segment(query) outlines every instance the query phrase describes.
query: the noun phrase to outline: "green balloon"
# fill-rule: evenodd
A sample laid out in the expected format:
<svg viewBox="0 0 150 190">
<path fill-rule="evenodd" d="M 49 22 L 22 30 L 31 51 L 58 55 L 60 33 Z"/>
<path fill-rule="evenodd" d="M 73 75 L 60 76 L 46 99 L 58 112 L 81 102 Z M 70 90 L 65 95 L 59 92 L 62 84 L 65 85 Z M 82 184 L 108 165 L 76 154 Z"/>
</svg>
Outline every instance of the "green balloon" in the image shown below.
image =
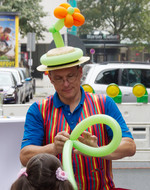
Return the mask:
<svg viewBox="0 0 150 190">
<path fill-rule="evenodd" d="M 54 27 L 56 31 L 60 31 L 64 26 L 64 19 L 60 19 L 55 23 Z"/>
<path fill-rule="evenodd" d="M 120 126 L 116 120 L 111 117 L 107 115 L 102 114 L 98 114 L 89 117 L 83 120 L 75 127 L 70 136 L 70 140 L 73 140 L 73 147 L 80 151 L 81 152 L 89 156 L 100 157 L 105 156 L 115 151 L 119 145 L 121 141 L 122 137 L 122 134 Z M 97 123 L 102 123 L 107 125 L 112 129 L 113 133 L 113 138 L 109 144 L 108 145 L 97 148 L 86 145 L 78 141 L 76 141 L 75 142 L 85 129 L 95 124 L 99 124 Z"/>
<path fill-rule="evenodd" d="M 111 117 L 104 114 L 98 114 L 89 117 L 83 120 L 75 127 L 70 136 L 70 140 L 67 140 L 64 145 L 63 152 L 63 165 L 64 169 L 68 174 L 68 178 L 69 180 L 72 184 L 75 190 L 77 190 L 77 186 L 75 180 L 72 165 L 72 150 L 73 146 L 75 148 L 86 155 L 96 157 L 102 157 L 107 155 L 111 153 L 116 150 L 120 143 L 122 138 L 122 134 L 120 126 L 116 120 Z M 76 141 L 83 131 L 89 127 L 95 124 L 101 124 L 99 123 L 108 125 L 112 130 L 113 132 L 113 138 L 109 144 L 108 145 L 97 148 L 86 145 L 78 141 Z"/>
<path fill-rule="evenodd" d="M 64 27 L 64 19 L 62 19 L 58 20 L 55 24 L 56 25 L 54 25 L 51 27 L 50 27 L 49 31 L 52 33 L 53 37 L 56 47 L 56 48 L 60 47 L 64 47 L 64 42 L 62 37 L 59 31 L 61 29 Z"/>
<path fill-rule="evenodd" d="M 77 190 L 78 189 L 76 183 L 74 176 L 74 174 L 72 166 L 72 154 L 73 142 L 71 140 L 67 140 L 64 145 L 62 157 L 63 167 L 64 171 L 66 171 L 68 175 L 68 179 L 72 184 L 75 190 Z"/>
<path fill-rule="evenodd" d="M 59 47 L 64 47 L 64 42 L 62 37 L 60 33 L 58 32 L 53 32 L 55 33 L 51 33 L 53 34 L 53 38 L 57 49 Z"/>
</svg>

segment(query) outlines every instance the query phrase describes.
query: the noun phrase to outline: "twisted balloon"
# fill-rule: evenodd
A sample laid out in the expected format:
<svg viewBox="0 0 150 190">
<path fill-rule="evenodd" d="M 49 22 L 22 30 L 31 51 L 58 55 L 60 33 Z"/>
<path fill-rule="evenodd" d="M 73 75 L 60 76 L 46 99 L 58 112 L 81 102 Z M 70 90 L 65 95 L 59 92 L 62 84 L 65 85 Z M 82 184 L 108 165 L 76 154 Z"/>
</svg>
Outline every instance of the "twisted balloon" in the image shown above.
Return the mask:
<svg viewBox="0 0 150 190">
<path fill-rule="evenodd" d="M 117 121 L 113 118 L 107 115 L 103 114 L 98 114 L 89 117 L 83 120 L 75 127 L 70 136 L 70 140 L 67 140 L 64 146 L 63 151 L 63 167 L 64 169 L 68 174 L 69 181 L 71 182 L 75 190 L 77 190 L 77 187 L 76 182 L 74 176 L 72 165 L 72 151 L 73 147 L 80 151 L 82 153 L 89 156 L 98 157 L 102 157 L 110 154 L 115 151 L 120 144 L 122 136 L 122 134 L 120 126 Z M 100 123 L 108 125 L 112 130 L 113 132 L 113 138 L 109 144 L 105 146 L 99 147 L 100 148 L 91 147 L 82 143 L 78 141 L 77 140 L 84 130 L 93 125 L 97 124 Z"/>
</svg>

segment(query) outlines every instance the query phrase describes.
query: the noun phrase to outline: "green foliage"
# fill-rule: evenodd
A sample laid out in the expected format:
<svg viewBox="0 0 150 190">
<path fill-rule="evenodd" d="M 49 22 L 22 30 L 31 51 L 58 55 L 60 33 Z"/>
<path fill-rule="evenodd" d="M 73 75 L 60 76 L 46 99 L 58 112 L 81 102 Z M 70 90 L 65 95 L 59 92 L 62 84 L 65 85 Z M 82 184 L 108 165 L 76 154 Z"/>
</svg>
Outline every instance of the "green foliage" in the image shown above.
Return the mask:
<svg viewBox="0 0 150 190">
<path fill-rule="evenodd" d="M 35 0 L 37 1 L 29 0 L 1 0 L 0 12 L 16 12 L 20 13 L 19 19 L 19 23 L 20 33 L 22 36 L 23 37 L 29 32 L 37 33 L 36 34 L 37 39 L 43 39 L 43 31 L 47 31 L 46 27 L 44 26 L 43 25 L 41 19 L 47 15 L 45 14 L 47 13 L 43 12 L 43 8 L 40 4 L 40 2 L 43 0 Z"/>
<path fill-rule="evenodd" d="M 78 0 L 78 6 L 85 18 L 85 23 L 83 26 L 79 28 L 79 34 L 84 34 L 92 32 L 94 30 L 103 30 L 108 31 L 112 34 L 119 34 L 122 40 L 128 38 L 134 42 L 132 43 L 138 44 L 136 43 L 150 42 L 150 5 L 149 0 L 93 0 L 91 3 L 91 0 Z"/>
</svg>

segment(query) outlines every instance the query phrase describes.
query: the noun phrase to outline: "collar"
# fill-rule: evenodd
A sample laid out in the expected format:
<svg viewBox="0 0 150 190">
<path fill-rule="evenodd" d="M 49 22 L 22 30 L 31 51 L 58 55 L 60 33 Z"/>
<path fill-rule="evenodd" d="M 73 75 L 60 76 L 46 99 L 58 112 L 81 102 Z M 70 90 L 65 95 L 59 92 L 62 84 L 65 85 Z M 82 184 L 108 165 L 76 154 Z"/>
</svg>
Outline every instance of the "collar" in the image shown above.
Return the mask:
<svg viewBox="0 0 150 190">
<path fill-rule="evenodd" d="M 57 92 L 56 91 L 53 97 L 54 106 L 57 108 L 59 108 L 64 106 L 67 104 L 65 104 L 60 100 Z M 81 93 L 81 99 L 79 105 L 83 105 L 85 96 L 85 93 L 82 87 L 80 85 Z"/>
</svg>

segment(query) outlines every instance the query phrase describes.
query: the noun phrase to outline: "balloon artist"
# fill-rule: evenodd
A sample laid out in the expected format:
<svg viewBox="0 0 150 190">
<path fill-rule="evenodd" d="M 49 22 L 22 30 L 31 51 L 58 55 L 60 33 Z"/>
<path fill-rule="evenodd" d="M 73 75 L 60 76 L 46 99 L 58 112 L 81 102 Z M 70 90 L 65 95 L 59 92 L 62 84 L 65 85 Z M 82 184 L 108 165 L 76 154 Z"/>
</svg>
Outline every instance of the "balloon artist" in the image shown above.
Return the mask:
<svg viewBox="0 0 150 190">
<path fill-rule="evenodd" d="M 85 190 L 110 190 L 117 189 L 113 181 L 112 168 L 112 160 L 115 160 L 134 155 L 136 150 L 136 146 L 131 133 L 128 128 L 122 115 L 114 101 L 109 97 L 105 95 L 88 93 L 84 91 L 80 84 L 80 80 L 82 76 L 82 69 L 81 64 L 87 62 L 90 58 L 83 55 L 83 52 L 80 48 L 65 46 L 63 39 L 59 31 L 64 27 L 81 26 L 85 21 L 84 16 L 81 14 L 79 9 L 71 7 L 69 3 L 63 3 L 53 11 L 58 20 L 49 30 L 53 36 L 56 48 L 50 50 L 42 56 L 40 60 L 41 64 L 37 69 L 43 72 L 48 72 L 48 76 L 56 91 L 55 94 L 32 104 L 27 112 L 21 149 L 20 154 L 21 163 L 25 166 L 30 158 L 40 153 L 47 153 L 57 156 L 62 162 L 62 154 L 65 142 L 73 141 L 72 161 L 73 171 L 78 189 Z M 115 151 L 112 146 L 113 153 L 109 150 L 99 156 L 94 152 L 95 148 L 106 148 L 113 140 L 114 132 L 110 126 L 112 122 L 108 122 L 107 118 L 102 117 L 102 124 L 97 118 L 100 115 L 110 117 L 118 123 L 121 130 L 121 140 L 119 134 L 118 137 L 121 141 Z M 90 119 L 84 124 L 84 130 L 82 131 L 79 124 L 86 119 Z M 87 145 L 86 151 L 82 152 L 83 150 L 82 145 Z M 68 155 L 64 155 L 67 161 Z M 87 150 L 89 146 L 91 149 Z M 117 139 L 115 135 L 115 140 Z"/>
</svg>

